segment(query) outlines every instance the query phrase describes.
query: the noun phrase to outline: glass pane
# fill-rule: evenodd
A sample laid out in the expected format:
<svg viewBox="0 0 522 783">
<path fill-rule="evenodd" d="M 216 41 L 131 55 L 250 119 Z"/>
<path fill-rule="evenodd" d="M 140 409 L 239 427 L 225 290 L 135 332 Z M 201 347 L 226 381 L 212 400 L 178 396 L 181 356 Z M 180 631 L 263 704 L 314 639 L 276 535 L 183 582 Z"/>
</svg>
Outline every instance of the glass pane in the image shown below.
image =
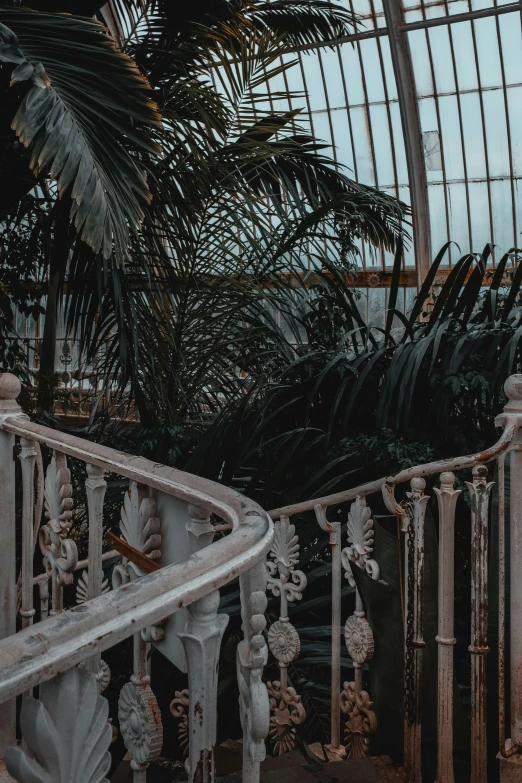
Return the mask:
<svg viewBox="0 0 522 783">
<path fill-rule="evenodd" d="M 473 21 L 475 33 L 477 52 L 481 82 L 482 87 L 492 87 L 502 85 L 502 77 L 496 23 L 495 18 L 484 18 Z"/>
<path fill-rule="evenodd" d="M 430 216 L 431 231 L 432 253 L 434 257 L 440 249 L 448 240 L 448 234 L 446 220 L 445 204 L 444 189 L 442 185 L 428 185 L 428 196 Z M 441 266 L 447 265 L 448 256 L 446 256 Z"/>
<path fill-rule="evenodd" d="M 324 72 L 329 104 L 331 109 L 342 107 L 346 107 L 346 99 L 340 65 L 339 56 L 337 49 L 332 50 L 324 49 L 321 52 L 322 67 Z"/>
<path fill-rule="evenodd" d="M 367 114 L 364 107 L 357 107 L 350 110 L 351 121 L 354 139 L 354 143 L 357 166 L 358 180 L 365 184 L 371 185 L 375 184 L 375 179 L 369 133 L 369 126 Z"/>
<path fill-rule="evenodd" d="M 458 244 L 462 253 L 469 252 L 470 246 L 468 223 L 467 200 L 466 186 L 464 182 L 447 185 L 447 193 L 450 225 L 449 230 L 449 235 L 450 239 Z M 460 254 L 456 249 L 455 253 Z"/>
<path fill-rule="evenodd" d="M 481 177 L 486 177 L 486 170 L 484 148 L 485 143 L 482 125 L 482 119 L 479 96 L 475 91 L 475 93 L 463 94 L 461 98 L 462 115 L 464 142 L 468 173 L 468 177 L 472 178 Z"/>
<path fill-rule="evenodd" d="M 511 87 L 507 89 L 507 97 L 509 120 L 511 138 L 513 161 L 513 174 L 516 178 L 522 176 L 522 87 Z"/>
<path fill-rule="evenodd" d="M 423 30 L 408 32 L 408 38 L 410 46 L 415 83 L 417 95 L 422 96 L 433 95 L 433 83 L 429 55 L 427 44 L 426 32 Z"/>
<path fill-rule="evenodd" d="M 463 149 L 459 119 L 458 105 L 456 96 L 446 96 L 439 99 L 439 107 L 444 156 L 444 162 L 447 179 L 464 179 Z"/>
<path fill-rule="evenodd" d="M 345 78 L 349 104 L 351 106 L 364 104 L 365 99 L 362 81 L 361 67 L 357 48 L 352 43 L 346 43 L 341 46 L 341 56 Z"/>
<path fill-rule="evenodd" d="M 513 223 L 513 206 L 511 184 L 510 178 L 501 180 L 495 180 L 491 182 L 491 192 L 493 219 L 493 229 L 495 244 L 499 246 L 495 251 L 495 259 L 497 263 L 503 253 L 513 247 L 516 242 Z"/>
<path fill-rule="evenodd" d="M 305 53 L 302 57 L 302 62 L 305 80 L 305 85 L 308 95 L 311 110 L 326 109 L 326 99 L 320 67 L 317 53 Z"/>
<path fill-rule="evenodd" d="M 363 63 L 364 75 L 366 83 L 366 88 L 369 102 L 383 101 L 385 98 L 383 82 L 383 76 L 377 46 L 377 42 L 374 38 L 369 40 L 364 40 L 360 42 L 361 56 Z"/>
<path fill-rule="evenodd" d="M 472 245 L 470 249 L 474 252 L 482 252 L 486 244 L 492 241 L 492 232 L 490 223 L 488 190 L 486 182 L 469 182 L 469 188 L 470 208 L 472 228 Z"/>
<path fill-rule="evenodd" d="M 374 143 L 377 182 L 381 188 L 387 188 L 395 185 L 395 174 L 393 164 L 388 115 L 387 110 L 385 105 L 377 105 L 370 107 L 370 115 L 372 127 Z"/>
<path fill-rule="evenodd" d="M 455 57 L 458 89 L 462 91 L 477 89 L 478 85 L 477 69 L 476 69 L 472 31 L 470 22 L 463 22 L 451 25 L 451 32 L 453 43 L 453 49 Z"/>
<path fill-rule="evenodd" d="M 520 16 L 509 13 L 498 17 L 498 21 L 500 29 L 501 44 L 506 84 L 518 84 L 522 83 L 522 38 L 520 20 Z"/>
<path fill-rule="evenodd" d="M 435 80 L 438 93 L 443 93 L 454 92 L 456 88 L 454 70 L 450 42 L 449 32 L 447 27 L 437 27 L 429 30 L 429 38 L 433 60 L 433 64 L 435 76 Z"/>
<path fill-rule="evenodd" d="M 483 96 L 484 113 L 486 129 L 487 148 L 489 163 L 489 177 L 504 176 L 510 177 L 510 167 L 506 117 L 506 109 L 504 97 L 504 90 L 484 91 Z"/>
</svg>

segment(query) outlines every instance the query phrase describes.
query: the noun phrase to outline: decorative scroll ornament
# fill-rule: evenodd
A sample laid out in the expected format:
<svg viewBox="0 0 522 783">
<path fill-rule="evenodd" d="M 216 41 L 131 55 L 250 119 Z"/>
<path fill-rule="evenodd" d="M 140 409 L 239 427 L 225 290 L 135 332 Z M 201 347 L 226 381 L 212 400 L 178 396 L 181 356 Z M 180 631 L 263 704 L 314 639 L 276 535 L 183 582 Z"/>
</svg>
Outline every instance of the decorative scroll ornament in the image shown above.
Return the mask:
<svg viewBox="0 0 522 783">
<path fill-rule="evenodd" d="M 87 568 L 81 574 L 78 580 L 76 588 L 76 604 L 82 604 L 89 600 L 88 593 L 89 577 Z M 101 594 L 105 594 L 111 590 L 107 579 L 102 580 L 102 587 Z"/>
<path fill-rule="evenodd" d="M 120 530 L 122 539 L 151 559 L 157 560 L 162 556 L 159 548 L 161 544 L 160 521 L 156 516 L 156 504 L 154 499 L 149 496 L 149 488 L 131 480 L 130 488 L 125 495 L 124 504 L 121 510 Z M 139 566 L 123 557 L 122 562 L 113 569 L 113 587 L 116 588 L 143 575 L 143 571 Z"/>
<path fill-rule="evenodd" d="M 76 543 L 67 537 L 72 526 L 73 506 L 70 470 L 66 466 L 66 459 L 64 455 L 53 455 L 52 459 L 47 470 L 44 487 L 45 514 L 49 522 L 40 528 L 39 535 L 40 548 L 43 555 L 46 570 L 49 575 L 54 574 L 56 579 L 56 583 L 60 586 L 73 584 L 73 572 L 78 560 Z"/>
<path fill-rule="evenodd" d="M 21 713 L 21 729 L 29 754 L 17 747 L 8 748 L 6 752 L 6 764 L 9 774 L 21 783 L 70 783 L 76 781 L 83 783 L 108 783 L 106 776 L 111 766 L 111 757 L 108 751 L 112 738 L 112 730 L 108 720 L 108 702 L 98 694 L 98 688 L 94 675 L 85 669 L 75 667 L 40 686 L 40 700 L 28 697 L 23 701 Z"/>
<path fill-rule="evenodd" d="M 135 762 L 139 765 L 144 765 L 160 755 L 163 741 L 163 730 L 160 710 L 153 692 L 148 685 L 136 685 L 128 683 L 121 689 L 118 705 L 118 716 L 122 738 L 127 749 Z"/>
<path fill-rule="evenodd" d="M 292 602 L 296 600 L 301 600 L 303 591 L 307 584 L 307 578 L 303 572 L 295 569 L 299 559 L 299 540 L 295 532 L 295 526 L 290 524 L 288 518 L 283 517 L 275 526 L 275 534 L 272 546 L 266 566 L 268 571 L 268 587 L 276 598 L 283 594 L 287 601 Z"/>
<path fill-rule="evenodd" d="M 270 723 L 270 737 L 274 744 L 274 755 L 281 755 L 294 749 L 296 745 L 296 726 L 305 722 L 306 712 L 301 702 L 301 698 L 292 687 L 283 687 L 279 681 L 267 682 L 271 714 Z"/>
<path fill-rule="evenodd" d="M 270 650 L 279 663 L 287 664 L 298 658 L 300 651 L 300 641 L 298 633 L 291 623 L 279 620 L 273 623 L 270 628 L 267 635 Z"/>
<path fill-rule="evenodd" d="M 347 619 L 344 630 L 346 647 L 353 661 L 361 665 L 373 657 L 374 649 L 374 640 L 373 633 L 369 624 L 365 617 L 361 617 L 354 614 Z"/>
<path fill-rule="evenodd" d="M 349 546 L 342 551 L 342 564 L 350 585 L 355 588 L 355 581 L 352 571 L 352 564 L 367 572 L 374 580 L 378 580 L 380 575 L 380 569 L 376 561 L 370 558 L 373 551 L 374 541 L 374 531 L 370 508 L 367 507 L 365 497 L 358 496 L 351 506 L 348 515 L 348 523 L 347 528 Z"/>
<path fill-rule="evenodd" d="M 348 717 L 345 726 L 345 740 L 347 756 L 351 758 L 363 758 L 368 755 L 370 746 L 370 738 L 377 730 L 377 721 L 369 695 L 366 691 L 362 690 L 357 694 L 355 682 L 345 682 L 343 691 L 341 695 L 341 709 Z"/>
<path fill-rule="evenodd" d="M 175 696 L 170 705 L 170 711 L 173 716 L 180 719 L 178 726 L 178 742 L 185 758 L 188 756 L 189 750 L 188 709 L 190 702 L 190 697 L 188 688 L 181 691 L 176 691 Z"/>
</svg>

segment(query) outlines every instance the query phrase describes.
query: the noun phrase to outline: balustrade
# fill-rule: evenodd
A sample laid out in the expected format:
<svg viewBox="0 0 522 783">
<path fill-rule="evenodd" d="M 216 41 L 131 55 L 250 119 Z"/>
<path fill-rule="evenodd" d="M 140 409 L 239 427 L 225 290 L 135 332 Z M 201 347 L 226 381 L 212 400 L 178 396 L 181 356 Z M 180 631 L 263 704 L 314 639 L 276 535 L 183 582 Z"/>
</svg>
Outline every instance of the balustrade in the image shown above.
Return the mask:
<svg viewBox="0 0 522 783">
<path fill-rule="evenodd" d="M 43 779 L 61 783 L 73 779 L 86 783 L 103 783 L 110 766 L 109 748 L 114 735 L 103 694 L 112 677 L 101 653 L 128 637 L 133 638 L 133 673 L 121 690 L 118 707 L 119 729 L 130 756 L 134 783 L 145 783 L 148 764 L 161 753 L 163 738 L 161 713 L 151 686 L 149 651 L 154 644 L 189 674 L 186 702 L 190 751 L 187 766 L 190 779 L 209 783 L 215 778 L 217 671 L 221 641 L 229 617 L 218 613 L 221 586 L 240 576 L 244 638 L 238 649 L 238 676 L 244 733 L 243 781 L 257 783 L 269 727 L 268 692 L 261 675 L 268 656 L 265 637 L 266 579 L 265 557 L 272 543 L 273 525 L 265 511 L 239 494 L 208 481 L 85 441 L 30 422 L 15 403 L 20 387 L 16 377 L 0 374 L 0 584 L 3 602 L 0 618 L 0 758 L 5 758 L 8 772 L 21 783 Z M 112 550 L 103 553 L 104 504 L 108 473 L 129 479 L 121 510 L 120 537 L 129 557 Z M 88 527 L 88 558 L 80 563 L 73 533 L 75 510 L 70 465 L 71 458 L 84 463 Z M 20 525 L 16 524 L 15 440 L 20 439 L 22 504 Z M 16 697 L 21 696 L 21 747 L 16 743 Z M 76 572 L 76 605 L 68 609 L 65 590 L 73 584 Z M 113 591 L 103 573 L 103 563 L 118 558 L 112 573 Z M 16 582 L 16 535 L 21 537 L 21 574 Z M 44 559 L 44 573 L 33 573 L 36 545 Z M 50 460 L 43 478 L 40 443 L 49 448 Z M 220 520 L 219 529 L 231 532 L 214 543 L 214 516 Z M 40 526 L 42 483 L 46 518 Z M 33 606 L 33 588 L 39 587 L 40 606 Z M 134 562 L 130 555 L 134 552 L 143 559 Z M 40 685 L 38 699 L 32 693 Z"/>
<path fill-rule="evenodd" d="M 330 735 L 324 749 L 330 760 L 367 756 L 379 727 L 367 674 L 379 645 L 364 598 L 364 580 L 383 580 L 371 495 L 397 521 L 404 611 L 404 770 L 407 783 L 422 783 L 423 724 L 426 643 L 437 644 L 437 783 L 453 783 L 455 530 L 465 494 L 470 503 L 471 731 L 470 765 L 472 783 L 488 781 L 487 725 L 488 571 L 497 560 L 489 529 L 491 496 L 498 491 L 499 707 L 500 768 L 502 782 L 522 781 L 522 412 L 522 376 L 512 376 L 506 383 L 508 403 L 497 423 L 504 429 L 496 445 L 482 453 L 417 466 L 336 494 L 265 512 L 245 497 L 219 485 L 31 423 L 15 404 L 20 385 L 13 376 L 0 375 L 0 642 L 0 752 L 11 774 L 22 783 L 35 779 L 69 780 L 73 768 L 84 783 L 102 783 L 107 773 L 113 733 L 103 692 L 112 676 L 101 654 L 124 639 L 133 638 L 133 671 L 120 693 L 118 715 L 121 735 L 130 754 L 134 783 L 144 783 L 150 762 L 160 754 L 164 739 L 161 714 L 151 686 L 150 651 L 152 645 L 188 677 L 187 687 L 172 694 L 170 710 L 179 720 L 179 736 L 168 738 L 185 750 L 189 780 L 213 782 L 218 663 L 228 616 L 219 612 L 220 588 L 239 576 L 243 637 L 236 652 L 240 718 L 243 729 L 243 782 L 257 783 L 267 741 L 275 755 L 294 749 L 307 717 L 307 703 L 296 676 L 302 642 L 291 614 L 308 586 L 298 529 L 309 519 L 318 522 L 314 548 L 329 565 L 331 584 L 331 696 Z M 438 628 L 428 640 L 424 620 L 426 518 L 430 502 L 438 519 Z M 129 479 L 121 508 L 118 550 L 104 551 L 104 503 L 109 473 Z M 71 459 L 84 463 L 88 527 L 88 557 L 80 562 L 72 534 L 76 510 L 71 478 Z M 505 459 L 510 454 L 509 539 L 506 535 Z M 19 458 L 22 496 L 16 525 L 15 456 Z M 277 600 L 277 617 L 267 626 L 267 590 Z M 270 651 L 277 667 L 277 679 L 262 680 Z M 350 656 L 353 677 L 342 676 L 342 643 Z M 353 609 L 344 616 L 343 583 L 353 592 Z M 21 699 L 21 745 L 15 735 L 16 698 Z M 44 558 L 45 573 L 33 572 L 35 546 Z M 509 615 L 506 606 L 506 559 L 511 562 Z M 41 444 L 49 449 L 48 469 L 43 477 Z M 74 580 L 77 605 L 67 608 L 67 597 Z M 509 672 L 504 672 L 507 634 L 511 651 Z M 20 574 L 17 582 L 17 535 L 20 539 Z M 496 475 L 485 464 L 496 461 Z"/>
</svg>

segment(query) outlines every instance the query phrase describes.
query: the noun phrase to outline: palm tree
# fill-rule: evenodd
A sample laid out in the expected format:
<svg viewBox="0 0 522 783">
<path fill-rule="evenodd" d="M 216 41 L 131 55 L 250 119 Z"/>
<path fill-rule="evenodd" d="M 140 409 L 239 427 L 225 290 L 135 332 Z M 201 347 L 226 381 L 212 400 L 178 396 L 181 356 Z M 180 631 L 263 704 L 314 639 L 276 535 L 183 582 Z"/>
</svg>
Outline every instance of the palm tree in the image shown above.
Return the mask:
<svg viewBox="0 0 522 783">
<path fill-rule="evenodd" d="M 164 158 L 156 162 L 150 181 L 153 198 L 126 270 L 111 270 L 111 283 L 101 291 L 94 283 L 100 273 L 94 258 L 88 273 L 82 260 L 82 284 L 69 301 L 69 324 L 85 323 L 81 341 L 95 355 L 101 340 L 107 349 L 106 375 L 119 378 L 120 389 L 131 385 L 142 420 L 152 426 L 179 420 L 208 406 L 217 386 L 220 395 L 237 393 L 230 368 L 245 369 L 256 357 L 263 362 L 263 340 L 268 339 L 265 300 L 281 298 L 273 277 L 282 283 L 281 273 L 292 269 L 305 275 L 311 263 L 318 266 L 345 263 L 336 237 L 336 225 L 341 222 L 371 242 L 393 248 L 403 229 L 404 207 L 389 196 L 354 182 L 324 155 L 325 146 L 300 127 L 299 112 L 264 111 L 271 81 L 294 63 L 281 61 L 290 48 L 320 38 L 330 38 L 353 29 L 353 19 L 346 11 L 323 0 L 301 1 L 196 3 L 175 14 L 169 3 L 146 3 L 121 0 L 112 4 L 113 29 L 152 84 L 164 121 L 162 136 Z M 92 330 L 95 313 L 104 314 Z"/>
<path fill-rule="evenodd" d="M 42 51 L 27 53 L 37 79 L 42 66 L 66 92 L 63 103 L 73 107 L 88 142 L 67 158 L 81 166 L 87 154 L 106 165 L 100 185 L 76 178 L 72 210 L 56 197 L 56 185 L 47 189 L 54 252 L 49 260 L 50 282 L 41 370 L 54 370 L 53 297 L 60 293 L 69 259 L 67 310 L 69 328 L 77 332 L 87 360 L 103 355 L 102 372 L 108 384 L 132 392 L 143 420 L 152 425 L 163 419 L 177 419 L 208 404 L 209 392 L 220 378 L 223 389 L 237 389 L 230 379 L 230 367 L 252 362 L 262 351 L 262 337 L 269 328 L 260 290 L 281 271 L 306 272 L 312 258 L 315 266 L 346 263 L 334 238 L 339 223 L 375 243 L 393 248 L 403 229 L 404 208 L 393 198 L 353 182 L 323 155 L 324 146 L 299 127 L 298 112 L 275 113 L 261 110 L 269 81 L 289 66 L 280 59 L 293 46 L 350 32 L 355 22 L 347 11 L 324 0 L 228 1 L 192 3 L 183 12 L 162 1 L 116 0 L 102 12 L 116 39 L 112 41 L 97 21 L 58 16 L 55 11 L 76 11 L 77 2 L 38 2 L 39 13 L 0 8 L 0 17 L 19 36 L 20 47 L 35 46 L 27 26 L 43 20 L 50 26 L 62 24 L 60 41 L 71 33 L 71 47 L 59 45 L 57 37 L 46 40 Z M 50 174 L 60 184 L 62 174 L 49 156 L 57 146 L 27 135 L 32 170 L 47 186 Z M 94 40 L 104 51 L 103 71 L 115 75 L 99 86 L 101 68 L 90 57 Z M 111 244 L 95 216 L 103 214 L 113 231 Z M 22 104 L 18 81 L 5 89 Z M 54 72 L 57 46 L 66 77 Z M 36 95 L 45 88 L 23 82 Z M 278 286 L 271 288 L 267 298 L 278 299 Z M 159 131 L 155 101 L 164 120 Z M 19 150 L 26 173 L 28 152 Z M 23 190 L 35 184 L 27 175 Z M 79 44 L 81 59 L 70 50 Z M 155 156 L 158 142 L 162 147 L 162 157 Z M 37 133 L 49 133 L 44 122 Z M 94 1 L 88 11 L 100 11 Z"/>
<path fill-rule="evenodd" d="M 96 19 L 68 16 L 57 12 L 75 4 L 77 10 L 86 4 L 34 3 L 39 10 L 15 7 L 15 3 L 1 2 L 0 7 L 0 176 L 12 186 L 3 190 L 0 203 L 0 219 L 11 213 L 21 199 L 36 187 L 48 198 L 51 251 L 48 258 L 48 282 L 44 347 L 41 358 L 41 391 L 45 392 L 45 376 L 53 373 L 58 300 L 70 252 L 80 240 L 95 254 L 120 266 L 128 255 L 130 238 L 138 230 L 151 197 L 146 175 L 149 163 L 160 151 L 154 135 L 161 122 L 149 85 L 127 54 L 120 51 Z"/>
</svg>

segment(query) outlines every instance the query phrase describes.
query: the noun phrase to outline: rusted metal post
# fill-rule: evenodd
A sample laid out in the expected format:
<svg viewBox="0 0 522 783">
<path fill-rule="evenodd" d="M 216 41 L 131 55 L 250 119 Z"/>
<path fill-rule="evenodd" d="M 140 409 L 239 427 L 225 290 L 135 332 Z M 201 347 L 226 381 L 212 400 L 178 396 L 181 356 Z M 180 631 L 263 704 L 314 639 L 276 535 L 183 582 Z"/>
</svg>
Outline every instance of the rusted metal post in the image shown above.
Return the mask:
<svg viewBox="0 0 522 783">
<path fill-rule="evenodd" d="M 408 495 L 411 505 L 411 512 L 406 539 L 408 557 L 407 588 L 405 675 L 405 761 L 407 783 L 422 783 L 421 744 L 422 720 L 422 672 L 424 643 L 423 634 L 424 575 L 424 529 L 426 506 L 429 499 L 424 493 L 426 482 L 421 478 L 413 478 L 411 482 L 411 491 Z"/>
<path fill-rule="evenodd" d="M 467 482 L 471 501 L 471 571 L 472 614 L 471 643 L 469 649 L 472 655 L 472 693 L 471 758 L 471 779 L 476 783 L 487 783 L 487 733 L 486 702 L 487 694 L 486 671 L 486 657 L 489 650 L 487 643 L 488 605 L 488 517 L 490 493 L 494 482 L 487 482 L 487 469 L 484 465 L 473 468 L 473 483 Z"/>
<path fill-rule="evenodd" d="M 15 521 L 15 472 L 14 449 L 15 439 L 13 435 L 0 429 L 0 602 L 0 640 L 10 636 L 16 632 L 16 544 Z M 20 383 L 15 376 L 6 373 L 0 375 L 0 426 L 5 417 L 21 414 L 21 410 L 15 400 L 21 389 Z M 4 758 L 6 748 L 16 743 L 16 701 L 11 700 L 0 707 L 0 758 Z"/>
<path fill-rule="evenodd" d="M 505 649 L 505 542 L 504 519 L 504 461 L 499 461 L 499 697 L 500 777 L 502 783 L 522 783 L 522 757 L 519 752 L 522 745 L 522 627 L 520 621 L 522 610 L 522 406 L 522 374 L 508 377 L 504 387 L 509 402 L 495 423 L 507 427 L 512 420 L 516 427 L 510 455 L 510 576 L 510 692 L 511 738 L 506 740 L 505 717 Z"/>
<path fill-rule="evenodd" d="M 454 783 L 453 758 L 453 689 L 454 685 L 453 648 L 456 641 L 454 637 L 454 529 L 456 504 L 460 491 L 454 489 L 455 475 L 449 471 L 440 475 L 441 488 L 436 490 L 439 507 L 439 555 L 438 612 L 438 633 L 436 640 L 439 646 L 438 659 L 438 699 L 437 732 L 438 750 L 436 783 Z"/>
</svg>

